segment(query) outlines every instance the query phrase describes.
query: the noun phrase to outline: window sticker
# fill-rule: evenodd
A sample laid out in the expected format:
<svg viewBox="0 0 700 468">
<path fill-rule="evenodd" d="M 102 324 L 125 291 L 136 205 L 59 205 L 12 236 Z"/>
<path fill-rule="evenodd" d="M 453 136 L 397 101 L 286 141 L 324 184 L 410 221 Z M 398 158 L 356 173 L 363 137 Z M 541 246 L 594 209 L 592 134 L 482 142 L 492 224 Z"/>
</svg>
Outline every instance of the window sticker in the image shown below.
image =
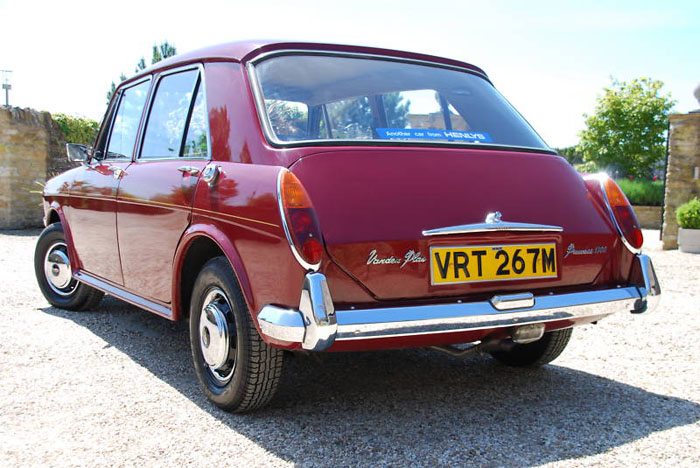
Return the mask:
<svg viewBox="0 0 700 468">
<path fill-rule="evenodd" d="M 472 142 L 479 142 L 488 143 L 493 142 L 489 134 L 482 132 L 451 130 L 417 129 L 383 128 L 377 128 L 376 130 L 381 139 L 411 139 L 446 140 Z"/>
</svg>

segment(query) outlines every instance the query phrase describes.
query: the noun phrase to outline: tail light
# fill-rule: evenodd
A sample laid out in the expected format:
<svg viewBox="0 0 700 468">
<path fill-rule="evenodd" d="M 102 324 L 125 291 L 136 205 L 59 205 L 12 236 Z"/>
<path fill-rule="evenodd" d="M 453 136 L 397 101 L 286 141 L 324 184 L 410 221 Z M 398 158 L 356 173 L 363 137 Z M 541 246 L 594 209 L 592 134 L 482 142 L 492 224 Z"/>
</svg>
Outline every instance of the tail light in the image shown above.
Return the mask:
<svg viewBox="0 0 700 468">
<path fill-rule="evenodd" d="M 318 221 L 308 194 L 299 180 L 293 173 L 283 169 L 280 174 L 278 185 L 280 206 L 284 220 L 284 230 L 293 252 L 298 261 L 307 269 L 318 270 L 322 256 L 323 246 Z"/>
<path fill-rule="evenodd" d="M 624 242 L 632 252 L 638 253 L 642 246 L 643 242 L 643 237 L 637 217 L 629 201 L 615 181 L 606 174 L 600 174 L 590 175 L 585 177 L 586 184 L 591 189 L 599 188 L 606 204 L 610 215 Z"/>
</svg>

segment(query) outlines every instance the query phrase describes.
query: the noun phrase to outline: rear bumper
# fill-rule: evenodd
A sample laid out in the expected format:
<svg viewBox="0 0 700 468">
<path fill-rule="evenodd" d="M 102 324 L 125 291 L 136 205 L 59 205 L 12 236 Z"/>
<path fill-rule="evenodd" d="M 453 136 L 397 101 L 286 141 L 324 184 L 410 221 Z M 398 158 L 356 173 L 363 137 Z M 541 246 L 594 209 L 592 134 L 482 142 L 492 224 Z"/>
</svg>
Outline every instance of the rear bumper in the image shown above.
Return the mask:
<svg viewBox="0 0 700 468">
<path fill-rule="evenodd" d="M 306 275 L 302 290 L 299 310 L 265 305 L 257 315 L 262 335 L 277 341 L 300 344 L 305 350 L 322 351 L 331 347 L 336 341 L 361 340 L 493 329 L 556 321 L 576 320 L 589 317 L 599 318 L 621 311 L 640 313 L 655 309 L 661 291 L 650 258 L 640 253 L 636 257 L 633 269 L 631 286 L 595 291 L 539 296 L 524 294 L 494 298 L 490 301 L 367 309 L 335 310 L 324 274 L 311 272 Z"/>
</svg>

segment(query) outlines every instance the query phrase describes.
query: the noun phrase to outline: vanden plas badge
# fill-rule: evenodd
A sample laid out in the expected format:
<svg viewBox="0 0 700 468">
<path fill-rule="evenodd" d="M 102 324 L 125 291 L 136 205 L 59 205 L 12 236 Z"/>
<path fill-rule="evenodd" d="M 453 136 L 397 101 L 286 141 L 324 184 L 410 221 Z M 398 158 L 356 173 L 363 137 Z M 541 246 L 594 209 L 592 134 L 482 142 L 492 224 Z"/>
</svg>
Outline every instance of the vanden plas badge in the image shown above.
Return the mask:
<svg viewBox="0 0 700 468">
<path fill-rule="evenodd" d="M 392 256 L 381 258 L 378 255 L 376 249 L 372 249 L 369 253 L 368 259 L 366 263 L 369 265 L 392 264 L 400 264 L 402 269 L 407 263 L 424 263 L 427 261 L 420 251 L 417 252 L 412 249 L 408 251 L 404 254 L 403 259 Z"/>
</svg>

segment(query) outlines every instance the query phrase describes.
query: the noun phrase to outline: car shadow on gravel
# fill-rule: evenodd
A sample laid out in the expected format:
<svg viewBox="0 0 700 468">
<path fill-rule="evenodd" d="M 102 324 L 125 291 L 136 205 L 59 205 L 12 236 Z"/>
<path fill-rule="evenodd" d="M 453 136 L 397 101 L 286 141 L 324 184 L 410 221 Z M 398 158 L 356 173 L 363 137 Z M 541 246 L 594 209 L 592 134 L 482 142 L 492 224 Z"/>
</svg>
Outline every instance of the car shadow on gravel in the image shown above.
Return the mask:
<svg viewBox="0 0 700 468">
<path fill-rule="evenodd" d="M 106 298 L 95 312 L 72 313 L 48 307 L 44 312 L 67 319 L 87 328 L 197 404 L 204 411 L 274 455 L 301 466 L 414 465 L 534 466 L 555 461 L 595 455 L 661 431 L 700 421 L 700 405 L 681 399 L 660 395 L 588 373 L 553 365 L 530 371 L 505 368 L 482 356 L 464 360 L 425 350 L 409 350 L 362 353 L 332 353 L 317 355 L 295 355 L 286 361 L 284 375 L 277 396 L 268 408 L 248 415 L 231 415 L 211 405 L 201 394 L 191 365 L 186 324 L 170 322 L 112 298 Z"/>
<path fill-rule="evenodd" d="M 25 237 L 38 237 L 42 231 L 42 228 L 26 228 L 28 229 L 14 230 L 0 230 L 0 236 Z"/>
</svg>

